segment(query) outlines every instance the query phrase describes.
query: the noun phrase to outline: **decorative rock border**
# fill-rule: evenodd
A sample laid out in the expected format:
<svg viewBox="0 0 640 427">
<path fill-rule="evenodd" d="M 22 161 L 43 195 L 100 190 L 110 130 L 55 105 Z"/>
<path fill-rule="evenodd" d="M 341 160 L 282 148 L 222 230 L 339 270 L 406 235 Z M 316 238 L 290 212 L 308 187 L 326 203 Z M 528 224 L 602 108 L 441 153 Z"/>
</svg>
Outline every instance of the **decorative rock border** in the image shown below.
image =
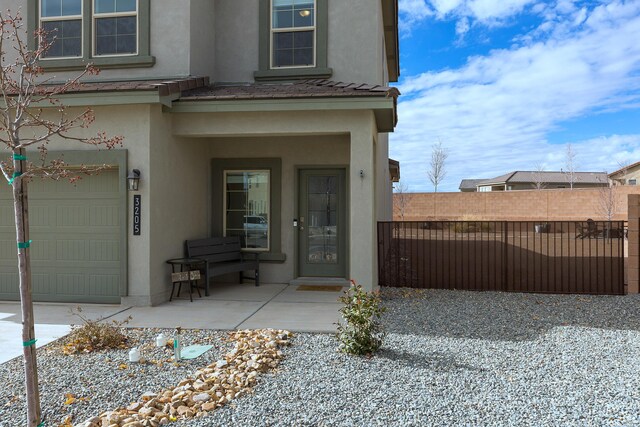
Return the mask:
<svg viewBox="0 0 640 427">
<path fill-rule="evenodd" d="M 80 427 L 158 427 L 180 419 L 186 419 L 205 416 L 210 412 L 251 391 L 255 385 L 260 374 L 275 369 L 283 357 L 280 347 L 290 344 L 291 332 L 282 330 L 262 329 L 229 332 L 229 340 L 235 342 L 235 347 L 220 360 L 196 371 L 194 377 L 183 380 L 175 388 L 165 389 L 158 393 L 148 392 L 142 395 L 140 400 L 131 404 L 127 407 L 105 412 L 78 425 Z"/>
</svg>

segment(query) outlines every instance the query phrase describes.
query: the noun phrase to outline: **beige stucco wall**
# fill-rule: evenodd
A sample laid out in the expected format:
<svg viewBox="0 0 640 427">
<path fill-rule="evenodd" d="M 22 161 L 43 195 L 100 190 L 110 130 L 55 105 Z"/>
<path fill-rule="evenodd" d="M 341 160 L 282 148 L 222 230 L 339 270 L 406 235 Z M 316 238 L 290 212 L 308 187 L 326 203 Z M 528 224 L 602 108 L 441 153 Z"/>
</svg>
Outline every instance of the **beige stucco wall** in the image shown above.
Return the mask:
<svg viewBox="0 0 640 427">
<path fill-rule="evenodd" d="M 149 258 L 149 293 L 150 303 L 154 305 L 166 301 L 169 296 L 170 284 L 168 278 L 169 266 L 164 262 L 168 259 L 184 256 L 184 240 L 206 237 L 208 232 L 209 186 L 209 162 L 206 154 L 207 148 L 203 140 L 187 140 L 173 136 L 171 127 L 172 123 L 167 114 L 162 112 L 161 106 L 155 105 L 150 108 L 150 130 L 149 159 L 145 181 L 149 194 L 149 202 L 146 209 L 150 210 L 149 217 Z M 137 305 L 148 305 L 143 301 L 131 301 Z M 131 236 L 134 241 L 139 236 Z"/>
<path fill-rule="evenodd" d="M 381 37 L 384 37 L 382 18 L 382 7 L 380 1 L 364 0 L 351 0 L 347 1 L 329 1 L 328 56 L 328 66 L 335 70 L 331 80 L 350 82 L 364 82 L 374 84 L 385 84 L 383 69 L 384 61 Z"/>
<path fill-rule="evenodd" d="M 191 75 L 198 76 L 212 76 L 214 73 L 216 62 L 215 48 L 216 42 L 215 22 L 217 1 L 203 0 L 191 0 L 190 5 L 190 47 L 189 51 L 190 59 L 190 66 L 189 71 Z"/>
<path fill-rule="evenodd" d="M 388 166 L 388 134 L 378 134 L 376 149 L 377 147 L 377 159 L 379 159 L 376 166 L 376 177 L 379 197 L 377 199 L 377 217 L 379 221 L 388 221 L 392 219 L 393 211 L 393 207 L 392 184 Z"/>
<path fill-rule="evenodd" d="M 218 82 L 253 82 L 253 72 L 258 70 L 259 52 L 258 48 L 259 36 L 259 25 L 258 0 L 216 0 L 215 9 L 215 56 L 223 59 L 216 62 L 214 80 Z"/>
</svg>

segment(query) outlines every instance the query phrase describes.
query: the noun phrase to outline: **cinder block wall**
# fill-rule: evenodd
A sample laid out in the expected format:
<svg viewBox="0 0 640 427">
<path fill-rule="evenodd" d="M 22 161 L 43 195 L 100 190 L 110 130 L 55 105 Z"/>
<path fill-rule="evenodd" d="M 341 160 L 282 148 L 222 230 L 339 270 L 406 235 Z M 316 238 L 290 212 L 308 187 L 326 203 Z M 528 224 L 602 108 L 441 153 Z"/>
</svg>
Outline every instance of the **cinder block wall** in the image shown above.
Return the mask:
<svg viewBox="0 0 640 427">
<path fill-rule="evenodd" d="M 478 193 L 418 193 L 394 194 L 394 220 L 490 220 L 523 221 L 585 220 L 589 218 L 596 220 L 605 220 L 601 205 L 602 197 L 600 189 L 550 189 L 548 190 L 530 190 Z M 640 194 L 640 186 L 616 186 L 616 207 L 614 220 L 627 220 L 627 199 L 630 194 Z M 404 217 L 400 214 L 404 205 Z"/>
<path fill-rule="evenodd" d="M 628 239 L 627 281 L 627 293 L 638 293 L 640 290 L 640 195 L 633 194 L 628 196 L 628 218 L 629 222 Z"/>
</svg>

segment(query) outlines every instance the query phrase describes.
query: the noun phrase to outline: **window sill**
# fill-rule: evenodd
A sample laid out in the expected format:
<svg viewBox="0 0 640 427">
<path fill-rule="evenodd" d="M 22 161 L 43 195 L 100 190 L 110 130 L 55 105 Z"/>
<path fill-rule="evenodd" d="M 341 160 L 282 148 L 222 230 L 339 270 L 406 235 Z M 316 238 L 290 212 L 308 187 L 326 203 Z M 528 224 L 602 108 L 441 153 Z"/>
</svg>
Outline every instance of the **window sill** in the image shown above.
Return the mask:
<svg viewBox="0 0 640 427">
<path fill-rule="evenodd" d="M 332 68 L 314 68 L 284 68 L 254 71 L 254 77 L 256 81 L 266 81 L 289 80 L 302 79 L 321 78 L 323 79 L 330 78 L 333 72 Z"/>
<path fill-rule="evenodd" d="M 259 255 L 259 260 L 262 264 L 262 262 L 273 263 L 284 263 L 286 260 L 286 254 L 282 253 L 261 252 L 257 252 Z"/>
<path fill-rule="evenodd" d="M 119 68 L 133 68 L 152 67 L 155 63 L 155 56 L 114 56 L 112 57 L 97 57 L 89 59 L 79 58 L 75 59 L 45 60 L 40 60 L 39 65 L 44 69 L 50 71 L 80 70 L 85 68 L 87 64 L 91 63 L 96 67 L 100 69 Z"/>
</svg>

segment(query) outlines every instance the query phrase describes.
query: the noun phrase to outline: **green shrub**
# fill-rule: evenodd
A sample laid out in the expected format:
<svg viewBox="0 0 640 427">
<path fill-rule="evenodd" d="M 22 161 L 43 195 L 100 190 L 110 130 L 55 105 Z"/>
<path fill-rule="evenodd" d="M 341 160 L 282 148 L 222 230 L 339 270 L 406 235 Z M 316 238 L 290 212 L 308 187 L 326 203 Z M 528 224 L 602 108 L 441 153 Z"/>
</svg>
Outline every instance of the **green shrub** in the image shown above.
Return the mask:
<svg viewBox="0 0 640 427">
<path fill-rule="evenodd" d="M 381 299 L 379 293 L 375 292 L 370 293 L 366 291 L 352 280 L 352 284 L 338 300 L 345 305 L 339 309 L 344 322 L 337 324 L 337 337 L 340 343 L 339 350 L 347 354 L 360 355 L 366 355 L 374 353 L 381 347 L 385 335 L 380 319 L 385 308 L 381 306 Z"/>
</svg>

